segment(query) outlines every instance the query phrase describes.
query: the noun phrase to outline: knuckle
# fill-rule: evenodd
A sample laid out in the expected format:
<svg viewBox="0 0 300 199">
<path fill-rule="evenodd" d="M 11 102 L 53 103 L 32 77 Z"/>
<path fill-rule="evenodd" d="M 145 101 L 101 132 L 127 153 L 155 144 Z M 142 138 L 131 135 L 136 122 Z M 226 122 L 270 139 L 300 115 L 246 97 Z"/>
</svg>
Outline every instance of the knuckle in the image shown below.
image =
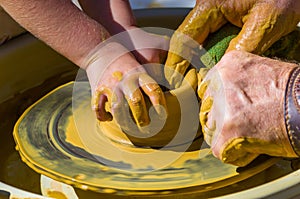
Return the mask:
<svg viewBox="0 0 300 199">
<path fill-rule="evenodd" d="M 139 96 L 135 96 L 129 99 L 129 101 L 132 106 L 141 106 L 143 102 L 143 100 L 142 96 L 138 95 Z"/>
<path fill-rule="evenodd" d="M 156 84 L 156 85 L 151 88 L 150 92 L 150 96 L 153 97 L 159 97 L 163 95 L 163 93 L 160 87 Z"/>
<path fill-rule="evenodd" d="M 152 102 L 152 103 L 156 104 L 157 103 L 162 105 L 166 103 L 166 101 L 164 93 L 160 88 L 156 88 L 158 89 L 153 90 L 148 96 Z"/>
</svg>

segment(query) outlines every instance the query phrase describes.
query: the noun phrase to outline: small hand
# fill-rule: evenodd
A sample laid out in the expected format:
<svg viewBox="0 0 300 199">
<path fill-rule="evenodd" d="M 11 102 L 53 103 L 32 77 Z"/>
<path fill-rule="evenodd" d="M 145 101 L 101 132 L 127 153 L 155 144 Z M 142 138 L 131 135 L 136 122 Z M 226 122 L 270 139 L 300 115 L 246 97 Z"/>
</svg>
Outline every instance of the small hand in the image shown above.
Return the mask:
<svg viewBox="0 0 300 199">
<path fill-rule="evenodd" d="M 214 32 L 226 23 L 231 23 L 242 28 L 238 36 L 231 41 L 227 51 L 234 50 L 242 50 L 257 54 L 261 54 L 265 51 L 275 42 L 283 36 L 295 29 L 300 19 L 300 1 L 292 0 L 224 0 L 198 0 L 193 10 L 188 15 L 171 38 L 170 47 L 170 51 L 165 65 L 176 71 L 168 70 L 165 71 L 165 75 L 170 84 L 177 88 L 180 83 L 180 77 L 176 73 L 184 74 L 190 62 L 196 43 L 202 44 L 210 33 Z"/>
<path fill-rule="evenodd" d="M 123 46 L 117 43 L 111 43 L 105 46 L 107 49 L 101 49 L 97 52 L 95 54 L 92 59 L 92 63 L 87 67 L 87 71 L 93 94 L 93 100 L 92 104 L 97 116 L 100 121 L 108 121 L 115 117 L 118 121 L 122 122 L 130 117 L 130 114 L 123 115 L 126 104 L 130 106 L 131 113 L 137 125 L 140 127 L 147 125 L 150 121 L 143 93 L 148 96 L 154 108 L 158 114 L 161 114 L 162 108 L 166 108 L 165 96 L 160 87 L 153 78 L 148 75 L 146 71 L 136 60 L 132 54 L 127 51 Z M 112 56 L 112 54 L 116 53 L 117 57 Z M 104 66 L 108 66 L 107 68 L 103 69 Z M 128 118 L 120 118 L 125 116 Z"/>
<path fill-rule="evenodd" d="M 286 131 L 284 119 L 284 99 L 286 86 L 291 72 L 298 65 L 262 57 L 241 51 L 231 51 L 225 55 L 217 65 L 208 72 L 205 78 L 200 84 L 198 92 L 199 96 L 202 100 L 200 115 L 200 120 L 206 142 L 211 146 L 214 155 L 224 162 L 240 166 L 245 166 L 260 154 L 267 154 L 272 156 L 291 157 L 297 157 L 289 141 L 288 135 Z"/>
</svg>

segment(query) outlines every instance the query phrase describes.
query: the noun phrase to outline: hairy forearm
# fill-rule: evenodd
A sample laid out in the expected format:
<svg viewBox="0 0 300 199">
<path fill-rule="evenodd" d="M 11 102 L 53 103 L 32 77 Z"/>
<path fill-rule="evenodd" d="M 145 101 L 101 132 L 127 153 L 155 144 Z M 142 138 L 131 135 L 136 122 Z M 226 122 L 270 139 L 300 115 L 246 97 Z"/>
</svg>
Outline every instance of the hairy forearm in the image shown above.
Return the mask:
<svg viewBox="0 0 300 199">
<path fill-rule="evenodd" d="M 127 30 L 137 25 L 128 0 L 79 0 L 81 6 L 85 13 L 97 21 L 101 24 L 112 34 L 116 34 L 125 30 Z"/>
<path fill-rule="evenodd" d="M 79 66 L 81 66 L 84 59 L 88 53 L 108 36 L 106 29 L 98 23 L 90 18 L 71 3 L 73 2 L 66 0 L 48 0 L 44 1 L 34 0 L 0 0 L 0 5 L 21 25 L 44 42 Z"/>
</svg>

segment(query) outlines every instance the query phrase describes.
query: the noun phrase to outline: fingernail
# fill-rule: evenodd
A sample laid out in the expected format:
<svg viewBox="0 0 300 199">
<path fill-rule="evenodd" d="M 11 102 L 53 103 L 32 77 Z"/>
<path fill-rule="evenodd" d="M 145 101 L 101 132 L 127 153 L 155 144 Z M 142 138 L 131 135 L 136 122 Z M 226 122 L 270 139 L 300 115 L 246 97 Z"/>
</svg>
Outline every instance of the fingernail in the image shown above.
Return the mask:
<svg viewBox="0 0 300 199">
<path fill-rule="evenodd" d="M 147 120 L 141 120 L 137 121 L 137 126 L 141 128 L 142 127 L 149 125 L 150 122 Z"/>
<path fill-rule="evenodd" d="M 159 105 L 154 105 L 154 108 L 156 111 L 160 120 L 165 120 L 167 117 L 167 112 L 165 108 L 163 107 L 165 106 Z"/>
<path fill-rule="evenodd" d="M 176 89 L 180 87 L 182 83 L 183 77 L 179 75 L 174 75 L 176 76 L 173 76 L 171 84 L 174 85 L 174 89 Z"/>
<path fill-rule="evenodd" d="M 151 128 L 150 130 L 149 126 L 143 126 L 139 128 L 140 132 L 144 135 L 140 137 L 145 138 L 146 138 L 145 135 L 150 135 L 151 133 Z M 136 137 L 138 137 L 137 135 Z"/>
</svg>

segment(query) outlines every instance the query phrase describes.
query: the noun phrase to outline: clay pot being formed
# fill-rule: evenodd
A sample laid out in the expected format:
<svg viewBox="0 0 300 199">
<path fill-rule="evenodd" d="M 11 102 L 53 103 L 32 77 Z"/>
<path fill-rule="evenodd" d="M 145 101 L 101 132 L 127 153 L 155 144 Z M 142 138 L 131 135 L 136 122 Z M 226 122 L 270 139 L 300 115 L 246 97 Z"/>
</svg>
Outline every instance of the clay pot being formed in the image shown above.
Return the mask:
<svg viewBox="0 0 300 199">
<path fill-rule="evenodd" d="M 134 122 L 131 116 L 127 117 L 127 122 L 122 121 L 122 125 L 119 125 L 115 119 L 109 122 L 99 122 L 99 132 L 103 133 L 108 138 L 113 142 L 125 145 L 133 145 L 141 147 L 149 147 L 153 148 L 170 147 L 186 144 L 190 145 L 195 139 L 202 135 L 199 121 L 199 103 L 197 98 L 196 89 L 198 82 L 196 69 L 190 69 L 186 75 L 182 84 L 179 88 L 171 90 L 165 92 L 165 96 L 168 109 L 167 117 L 164 120 L 159 118 L 155 111 L 151 111 L 151 104 L 148 98 L 145 98 L 146 104 L 149 110 L 151 121 L 148 126 L 139 128 Z"/>
</svg>

